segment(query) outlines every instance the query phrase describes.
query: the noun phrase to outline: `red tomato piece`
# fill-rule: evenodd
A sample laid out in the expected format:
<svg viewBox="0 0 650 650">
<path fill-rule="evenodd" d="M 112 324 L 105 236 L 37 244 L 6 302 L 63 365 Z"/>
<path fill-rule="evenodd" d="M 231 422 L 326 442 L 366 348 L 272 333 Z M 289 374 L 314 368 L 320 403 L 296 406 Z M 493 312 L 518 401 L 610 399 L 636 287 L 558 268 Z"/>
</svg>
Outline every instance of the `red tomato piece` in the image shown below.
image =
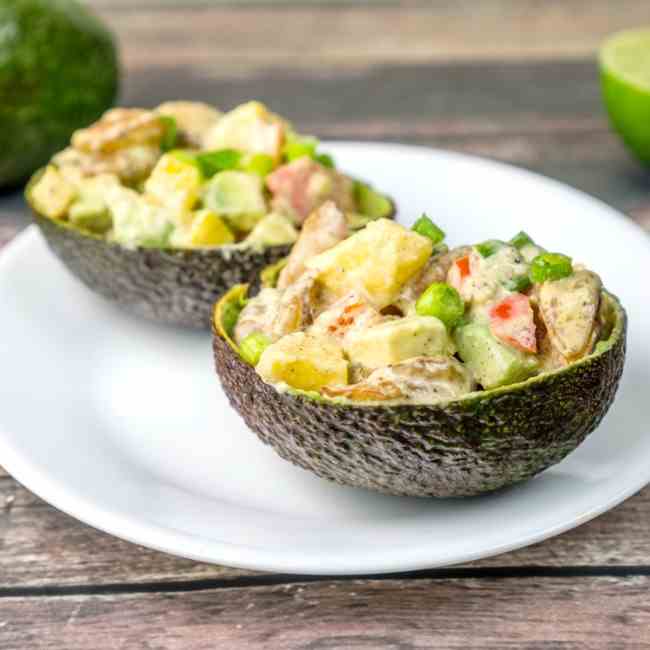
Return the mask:
<svg viewBox="0 0 650 650">
<path fill-rule="evenodd" d="M 461 279 L 463 279 L 471 274 L 470 268 L 470 261 L 469 256 L 465 256 L 455 261 L 455 263 L 459 270 L 460 275 Z"/>
<path fill-rule="evenodd" d="M 528 353 L 537 353 L 536 330 L 533 313 L 528 296 L 518 293 L 510 295 L 495 305 L 489 310 L 490 326 L 493 335 L 509 345 Z"/>
</svg>

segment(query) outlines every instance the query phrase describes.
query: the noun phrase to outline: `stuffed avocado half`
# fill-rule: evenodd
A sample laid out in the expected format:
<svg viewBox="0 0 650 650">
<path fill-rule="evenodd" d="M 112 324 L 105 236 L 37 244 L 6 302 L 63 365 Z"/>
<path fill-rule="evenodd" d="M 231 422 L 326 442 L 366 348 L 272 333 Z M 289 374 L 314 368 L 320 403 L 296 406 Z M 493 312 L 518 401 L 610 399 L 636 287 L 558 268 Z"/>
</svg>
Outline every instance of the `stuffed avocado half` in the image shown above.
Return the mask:
<svg viewBox="0 0 650 650">
<path fill-rule="evenodd" d="M 215 365 L 228 397 L 249 426 L 284 458 L 333 481 L 394 494 L 424 496 L 459 496 L 480 494 L 523 481 L 565 458 L 597 426 L 615 397 L 625 358 L 626 314 L 617 299 L 603 288 L 600 277 L 563 254 L 547 252 L 523 232 L 508 241 L 492 240 L 448 250 L 441 230 L 424 215 L 410 230 L 386 219 L 373 222 L 347 239 L 311 256 L 300 256 L 300 238 L 280 273 L 277 266 L 264 276 L 272 283 L 250 299 L 245 284 L 233 288 L 215 307 L 213 318 Z"/>
<path fill-rule="evenodd" d="M 166 102 L 155 109 L 118 108 L 108 111 L 98 122 L 74 133 L 69 147 L 54 156 L 48 165 L 32 177 L 25 195 L 49 244 L 67 267 L 92 289 L 147 318 L 189 326 L 208 327 L 213 301 L 235 283 L 255 283 L 260 270 L 286 256 L 308 216 L 325 202 L 332 201 L 344 216 L 348 233 L 375 219 L 394 215 L 393 202 L 367 184 L 338 171 L 330 155 L 320 152 L 317 139 L 297 134 L 291 125 L 258 102 L 246 103 L 225 114 L 200 102 Z"/>
</svg>

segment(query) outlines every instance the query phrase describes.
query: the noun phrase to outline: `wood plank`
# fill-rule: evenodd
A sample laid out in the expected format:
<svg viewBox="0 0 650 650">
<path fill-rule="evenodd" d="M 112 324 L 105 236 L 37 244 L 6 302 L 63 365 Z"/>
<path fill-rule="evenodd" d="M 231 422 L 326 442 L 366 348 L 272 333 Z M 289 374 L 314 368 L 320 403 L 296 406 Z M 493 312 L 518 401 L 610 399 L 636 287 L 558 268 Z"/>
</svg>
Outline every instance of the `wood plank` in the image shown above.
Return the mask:
<svg viewBox="0 0 650 650">
<path fill-rule="evenodd" d="M 485 1 L 388 3 L 382 5 L 344 2 L 330 5 L 279 4 L 271 7 L 264 3 L 246 6 L 206 2 L 190 4 L 161 2 L 131 3 L 127 1 L 95 0 L 99 13 L 119 36 L 124 60 L 128 69 L 173 65 L 196 66 L 218 70 L 220 75 L 241 75 L 255 69 L 291 66 L 311 70 L 331 66 L 344 68 L 392 63 L 474 60 L 519 60 L 581 58 L 593 55 L 602 39 L 614 30 L 650 22 L 650 6 L 637 0 L 620 0 L 614 4 L 606 0 L 553 0 L 541 3 L 534 0 L 489 0 Z"/>
<path fill-rule="evenodd" d="M 0 650 L 26 648 L 80 650 L 131 650 L 146 648 L 158 650 L 258 649 L 289 650 L 350 650 L 495 649 L 514 648 L 536 650 L 543 648 L 638 649 L 650 647 L 650 608 L 647 597 L 650 581 L 648 576 L 610 578 L 596 577 L 575 578 L 470 580 L 447 580 L 327 582 L 248 588 L 210 590 L 185 593 L 153 593 L 35 598 L 21 597 L 0 599 Z"/>
<path fill-rule="evenodd" d="M 0 588 L 19 586 L 37 587 L 71 585 L 159 583 L 200 579 L 207 580 L 226 580 L 260 573 L 197 563 L 148 550 L 97 531 L 52 508 L 10 479 L 0 479 Z M 463 565 L 468 568 L 493 567 L 616 567 L 650 565 L 650 542 L 647 537 L 647 520 L 650 513 L 650 486 L 614 510 L 575 530 L 537 545 L 507 554 Z"/>
<path fill-rule="evenodd" d="M 225 110 L 253 98 L 262 100 L 302 128 L 346 122 L 361 124 L 377 122 L 401 124 L 404 131 L 409 125 L 434 124 L 438 132 L 448 124 L 457 132 L 537 132 L 546 127 L 585 129 L 604 126 L 597 69 L 592 60 L 550 62 L 474 62 L 441 64 L 385 65 L 342 71 L 321 66 L 316 70 L 302 70 L 293 66 L 270 70 L 256 70 L 247 75 L 231 77 L 227 67 L 192 65 L 188 68 L 174 64 L 149 66 L 144 70 L 128 70 L 124 80 L 123 103 L 152 106 L 171 98 L 187 98 L 213 102 Z"/>
</svg>

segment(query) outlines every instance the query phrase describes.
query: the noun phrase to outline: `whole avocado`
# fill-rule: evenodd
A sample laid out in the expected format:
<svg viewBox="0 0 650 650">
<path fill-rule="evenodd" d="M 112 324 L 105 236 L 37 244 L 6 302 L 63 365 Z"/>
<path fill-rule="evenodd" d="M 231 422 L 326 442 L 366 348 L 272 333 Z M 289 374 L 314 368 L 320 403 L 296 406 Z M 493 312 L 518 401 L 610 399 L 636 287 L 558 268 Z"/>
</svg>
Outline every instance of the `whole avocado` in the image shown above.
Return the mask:
<svg viewBox="0 0 650 650">
<path fill-rule="evenodd" d="M 20 183 L 58 151 L 66 146 L 74 130 L 92 123 L 113 103 L 118 89 L 118 60 L 112 36 L 96 17 L 75 0 L 0 0 L 0 188 Z"/>
</svg>

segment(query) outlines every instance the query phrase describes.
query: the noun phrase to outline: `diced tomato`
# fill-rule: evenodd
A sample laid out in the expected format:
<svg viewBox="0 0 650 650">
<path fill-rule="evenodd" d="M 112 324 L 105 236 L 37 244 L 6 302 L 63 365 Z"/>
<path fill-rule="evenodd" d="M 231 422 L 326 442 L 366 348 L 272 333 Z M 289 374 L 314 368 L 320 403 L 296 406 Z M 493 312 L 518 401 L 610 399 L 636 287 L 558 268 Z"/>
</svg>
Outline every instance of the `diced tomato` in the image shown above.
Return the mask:
<svg viewBox="0 0 650 650">
<path fill-rule="evenodd" d="M 470 257 L 467 255 L 454 261 L 448 272 L 447 282 L 460 292 L 461 291 L 464 280 L 471 275 L 471 270 Z"/>
<path fill-rule="evenodd" d="M 525 352 L 532 353 L 537 353 L 536 330 L 533 311 L 528 297 L 518 292 L 510 295 L 492 307 L 489 312 L 491 330 L 494 336 L 506 343 Z"/>
<path fill-rule="evenodd" d="M 470 261 L 469 256 L 465 256 L 455 261 L 455 263 L 459 269 L 461 280 L 470 275 Z"/>
</svg>

